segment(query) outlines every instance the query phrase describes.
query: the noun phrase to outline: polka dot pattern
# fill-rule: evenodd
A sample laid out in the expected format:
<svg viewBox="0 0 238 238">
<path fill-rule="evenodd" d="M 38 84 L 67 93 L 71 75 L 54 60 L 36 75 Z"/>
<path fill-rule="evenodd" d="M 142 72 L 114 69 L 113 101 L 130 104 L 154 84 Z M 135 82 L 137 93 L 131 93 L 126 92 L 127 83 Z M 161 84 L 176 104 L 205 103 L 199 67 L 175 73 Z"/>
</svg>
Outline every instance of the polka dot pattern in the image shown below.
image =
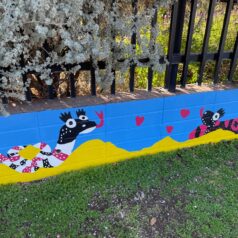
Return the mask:
<svg viewBox="0 0 238 238">
<path fill-rule="evenodd" d="M 65 161 L 68 157 L 69 155 L 64 153 L 59 150 L 54 149 L 52 153 L 51 150 L 48 144 L 44 143 L 38 143 L 34 145 L 35 147 L 40 149 L 41 150 L 37 157 L 33 158 L 31 162 L 28 160 L 20 156 L 19 153 L 25 147 L 21 146 L 16 146 L 12 148 L 8 151 L 8 157 L 4 156 L 5 155 L 0 154 L 0 163 L 3 163 L 7 161 L 8 166 L 12 169 L 16 170 L 16 168 L 18 172 L 26 173 L 30 173 L 35 172 L 41 168 L 51 168 L 55 167 L 51 165 L 51 159 L 55 160 L 56 159 L 60 161 Z M 9 162 L 13 162 L 9 164 Z"/>
<path fill-rule="evenodd" d="M 10 159 L 4 156 L 5 155 L 0 154 L 0 163 L 2 163 L 7 160 Z"/>
<path fill-rule="evenodd" d="M 57 150 L 53 150 L 52 155 L 58 159 L 62 161 L 65 161 L 68 157 L 69 155 L 64 153 L 60 151 L 60 152 Z"/>
</svg>

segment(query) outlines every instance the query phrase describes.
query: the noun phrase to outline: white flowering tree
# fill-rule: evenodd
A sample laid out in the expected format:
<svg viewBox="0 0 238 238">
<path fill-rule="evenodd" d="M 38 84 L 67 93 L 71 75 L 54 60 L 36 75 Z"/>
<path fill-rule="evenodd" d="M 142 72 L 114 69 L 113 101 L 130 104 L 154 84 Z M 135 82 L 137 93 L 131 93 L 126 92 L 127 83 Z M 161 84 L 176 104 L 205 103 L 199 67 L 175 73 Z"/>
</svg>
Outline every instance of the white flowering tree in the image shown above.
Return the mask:
<svg viewBox="0 0 238 238">
<path fill-rule="evenodd" d="M 154 0 L 152 7 L 138 13 L 136 17 L 127 12 L 123 12 L 123 4 L 131 5 L 131 1 L 87 0 L 0 0 L 0 94 L 1 98 L 14 98 L 20 100 L 25 100 L 25 95 L 26 87 L 30 85 L 30 79 L 26 77 L 29 72 L 36 72 L 47 85 L 52 85 L 52 80 L 51 75 L 54 71 L 55 66 L 59 66 L 62 71 L 75 74 L 80 68 L 80 63 L 87 61 L 91 61 L 95 69 L 97 84 L 102 87 L 108 87 L 112 82 L 114 78 L 113 71 L 120 71 L 122 76 L 129 66 L 132 61 L 138 65 L 141 65 L 139 58 L 150 58 L 148 65 L 153 65 L 154 70 L 162 71 L 165 66 L 158 61 L 163 53 L 157 44 L 155 44 L 158 33 L 158 27 L 152 29 L 151 40 L 140 36 L 141 30 L 149 26 L 154 14 L 159 5 L 166 1 L 161 2 L 157 0 Z M 139 52 L 128 42 L 133 32 L 137 34 L 137 43 L 140 49 Z M 104 61 L 106 65 L 106 70 L 100 71 L 98 67 L 98 61 Z M 153 41 L 153 47 L 150 46 Z"/>
</svg>

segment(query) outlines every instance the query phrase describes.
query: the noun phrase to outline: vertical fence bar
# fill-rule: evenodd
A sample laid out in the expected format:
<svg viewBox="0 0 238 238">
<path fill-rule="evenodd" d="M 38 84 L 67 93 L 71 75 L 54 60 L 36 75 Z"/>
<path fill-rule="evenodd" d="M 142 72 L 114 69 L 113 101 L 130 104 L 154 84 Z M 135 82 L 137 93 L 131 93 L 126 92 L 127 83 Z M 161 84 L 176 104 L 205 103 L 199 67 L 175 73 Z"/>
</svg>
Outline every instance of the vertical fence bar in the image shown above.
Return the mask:
<svg viewBox="0 0 238 238">
<path fill-rule="evenodd" d="M 8 104 L 8 100 L 7 97 L 3 96 L 5 97 L 2 97 L 2 104 Z"/>
<path fill-rule="evenodd" d="M 2 104 L 8 104 L 8 98 L 5 96 L 4 96 L 0 99 L 2 100 Z"/>
<path fill-rule="evenodd" d="M 30 87 L 27 86 L 26 89 L 25 93 L 26 99 L 26 100 L 30 102 L 32 99 Z M 26 73 L 24 74 L 23 75 L 23 81 L 24 87 L 26 85 L 27 81 L 27 73 Z"/>
<path fill-rule="evenodd" d="M 206 62 L 207 59 L 208 47 L 210 35 L 212 24 L 215 7 L 217 0 L 210 0 L 208 14 L 207 20 L 205 33 L 203 45 L 202 52 L 202 57 L 200 66 L 199 71 L 198 81 L 198 85 L 201 85 Z"/>
<path fill-rule="evenodd" d="M 51 75 L 50 75 L 52 79 L 52 84 L 50 85 L 48 85 L 48 98 L 50 99 L 54 99 L 56 96 L 56 91 L 53 85 L 55 78 L 55 73 L 62 70 L 61 69 L 59 66 L 55 65 L 51 68 Z"/>
<path fill-rule="evenodd" d="M 133 31 L 131 39 L 131 44 L 133 48 L 134 54 L 136 54 L 136 41 L 137 43 L 136 34 L 136 30 L 137 32 L 136 25 L 137 20 L 138 4 L 138 0 L 132 0 L 132 4 L 134 19 Z M 130 79 L 129 86 L 130 92 L 134 92 L 135 74 L 136 65 L 133 59 L 131 60 L 130 73 Z"/>
<path fill-rule="evenodd" d="M 8 104 L 8 100 L 6 96 L 2 96 L 1 99 L 3 104 Z M 1 79 L 0 82 L 0 90 L 3 90 L 2 86 L 1 88 L 2 81 Z M 0 79 L 3 75 L 0 74 Z"/>
<path fill-rule="evenodd" d="M 230 65 L 230 69 L 228 77 L 229 82 L 230 81 L 232 81 L 237 65 L 238 55 L 238 32 L 237 35 L 236 40 L 233 53 Z"/>
<path fill-rule="evenodd" d="M 230 20 L 231 12 L 234 2 L 234 0 L 229 0 L 227 3 L 226 11 L 224 20 L 222 32 L 219 45 L 218 54 L 218 58 L 216 62 L 215 70 L 214 75 L 214 84 L 218 83 L 219 79 L 219 74 L 221 66 L 224 49 L 226 39 L 227 35 L 228 27 Z"/>
<path fill-rule="evenodd" d="M 91 67 L 90 71 L 91 77 L 91 94 L 92 96 L 96 96 L 96 81 L 95 68 L 94 68 L 92 56 L 90 58 Z"/>
<path fill-rule="evenodd" d="M 114 77 L 111 87 L 111 94 L 115 95 L 116 91 L 116 72 L 114 68 L 112 71 Z M 115 0 L 112 0 L 111 9 L 111 10 L 114 14 L 114 8 Z M 113 43 L 114 43 L 116 38 L 114 30 L 112 30 L 112 35 Z M 113 45 L 112 49 L 113 59 L 114 57 L 114 47 Z M 115 23 L 116 19 L 114 15 L 113 19 L 113 23 Z M 113 25 L 112 27 L 114 27 Z"/>
<path fill-rule="evenodd" d="M 154 31 L 156 27 L 157 23 L 158 10 L 157 7 L 156 2 L 153 7 L 154 11 L 155 11 L 153 17 L 152 16 L 151 27 L 151 31 L 150 35 L 151 33 L 150 46 L 150 50 L 153 51 L 154 51 L 155 46 L 156 42 L 155 36 L 154 35 Z M 153 76 L 153 66 L 151 65 L 148 69 L 148 81 L 147 90 L 150 91 L 152 90 Z"/>
<path fill-rule="evenodd" d="M 115 95 L 116 93 L 116 81 L 115 83 L 116 72 L 114 69 L 112 72 L 114 77 L 111 87 L 111 94 Z"/>
<path fill-rule="evenodd" d="M 191 10 L 189 24 L 187 39 L 185 53 L 185 61 L 183 66 L 183 70 L 181 78 L 181 86 L 184 87 L 186 86 L 188 70 L 188 67 L 190 59 L 191 47 L 192 43 L 192 39 L 194 28 L 195 19 L 197 7 L 197 4 L 198 0 L 192 0 L 191 3 Z"/>
<path fill-rule="evenodd" d="M 152 66 L 151 65 L 148 69 L 148 81 L 147 90 L 150 91 L 152 90 L 153 76 L 154 74 Z"/>
<path fill-rule="evenodd" d="M 53 85 L 48 85 L 48 98 L 50 99 L 54 99 L 54 89 Z"/>
<path fill-rule="evenodd" d="M 170 61 L 173 61 L 173 55 L 176 54 L 180 53 L 181 45 L 182 41 L 182 37 L 183 31 L 184 21 L 186 6 L 186 0 L 180 0 L 178 1 L 177 14 L 172 14 L 175 16 L 177 15 L 177 19 L 172 19 L 172 24 L 173 24 L 175 20 L 175 24 L 176 22 L 175 29 L 174 29 L 172 25 L 171 35 L 172 35 L 170 40 L 175 42 L 173 44 L 173 49 L 169 49 L 172 51 L 172 58 L 170 54 Z M 175 92 L 176 88 L 176 82 L 178 70 L 178 64 L 174 64 L 172 63 L 171 67 L 167 73 L 166 76 L 166 82 L 167 82 L 166 86 L 167 86 L 169 91 L 171 92 Z M 172 9 L 175 11 L 176 9 L 177 8 Z"/>
<path fill-rule="evenodd" d="M 175 42 L 176 27 L 177 21 L 178 7 L 178 3 L 177 1 L 173 4 L 172 9 L 170 25 L 169 46 L 168 44 L 168 61 L 171 62 L 172 62 L 173 57 L 173 53 Z M 166 66 L 165 83 L 165 88 L 168 89 L 169 87 L 171 74 L 172 64 L 170 63 Z"/>
<path fill-rule="evenodd" d="M 75 98 L 76 96 L 75 81 L 75 75 L 72 73 L 70 73 L 69 76 L 70 90 L 70 94 L 71 98 Z"/>
<path fill-rule="evenodd" d="M 25 96 L 27 101 L 31 101 L 32 99 L 31 95 L 31 91 L 29 87 L 26 87 Z M 21 54 L 20 59 L 20 65 L 23 69 L 25 67 L 25 63 L 24 56 L 25 55 Z M 27 82 L 27 73 L 25 73 L 22 75 L 23 85 L 26 86 Z"/>
</svg>

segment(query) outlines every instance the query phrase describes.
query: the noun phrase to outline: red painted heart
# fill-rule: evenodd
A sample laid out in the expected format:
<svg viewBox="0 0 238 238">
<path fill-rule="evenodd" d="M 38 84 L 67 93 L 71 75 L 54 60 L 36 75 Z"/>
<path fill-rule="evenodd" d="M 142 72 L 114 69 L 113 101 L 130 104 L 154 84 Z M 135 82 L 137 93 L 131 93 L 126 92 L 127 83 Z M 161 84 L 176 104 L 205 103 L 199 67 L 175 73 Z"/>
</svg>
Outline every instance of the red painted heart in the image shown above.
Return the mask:
<svg viewBox="0 0 238 238">
<path fill-rule="evenodd" d="M 182 109 L 180 112 L 181 116 L 184 118 L 188 117 L 190 114 L 190 110 L 186 109 Z"/>
<path fill-rule="evenodd" d="M 172 132 L 174 128 L 173 126 L 167 126 L 166 129 L 168 133 L 172 133 Z"/>
<path fill-rule="evenodd" d="M 141 126 L 144 121 L 144 116 L 137 116 L 136 119 L 136 124 L 137 126 Z"/>
</svg>

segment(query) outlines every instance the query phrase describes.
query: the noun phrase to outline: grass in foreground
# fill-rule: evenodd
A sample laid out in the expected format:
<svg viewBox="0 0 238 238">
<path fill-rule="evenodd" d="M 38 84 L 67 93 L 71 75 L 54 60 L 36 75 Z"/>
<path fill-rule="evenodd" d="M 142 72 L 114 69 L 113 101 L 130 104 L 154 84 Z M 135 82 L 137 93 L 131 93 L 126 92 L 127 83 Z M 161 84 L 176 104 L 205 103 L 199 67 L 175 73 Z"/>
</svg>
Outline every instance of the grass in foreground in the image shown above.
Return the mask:
<svg viewBox="0 0 238 238">
<path fill-rule="evenodd" d="M 38 182 L 0 187 L 0 237 L 6 238 L 11 237 L 95 237 L 149 237 L 199 237 L 203 238 L 210 237 L 217 237 L 238 238 L 238 141 L 233 141 L 212 145 L 208 145 L 145 157 L 143 158 L 83 171 L 70 173 Z"/>
</svg>

